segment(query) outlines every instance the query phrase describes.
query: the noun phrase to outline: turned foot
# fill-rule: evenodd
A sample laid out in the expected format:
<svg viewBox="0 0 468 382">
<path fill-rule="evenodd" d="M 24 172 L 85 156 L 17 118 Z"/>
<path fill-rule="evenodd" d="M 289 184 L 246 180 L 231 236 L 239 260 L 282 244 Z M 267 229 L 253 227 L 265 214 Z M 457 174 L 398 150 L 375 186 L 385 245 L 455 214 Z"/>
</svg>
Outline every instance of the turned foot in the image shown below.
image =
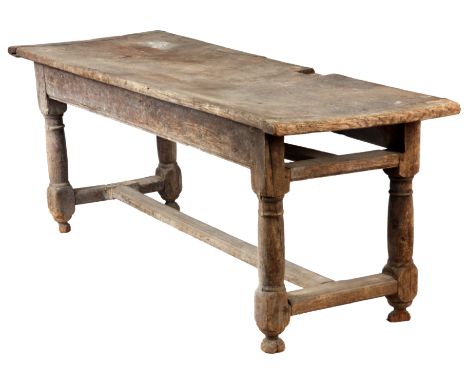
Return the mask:
<svg viewBox="0 0 468 382">
<path fill-rule="evenodd" d="M 174 209 L 180 211 L 180 207 L 177 202 L 173 201 L 166 201 L 165 205 Z"/>
<path fill-rule="evenodd" d="M 283 352 L 285 349 L 285 344 L 283 340 L 277 336 L 275 337 L 265 337 L 262 342 L 261 345 L 261 350 L 267 353 L 271 354 Z"/>
<path fill-rule="evenodd" d="M 60 233 L 67 233 L 71 231 L 71 227 L 69 223 L 59 223 L 59 229 Z"/>
<path fill-rule="evenodd" d="M 394 309 L 393 311 L 389 313 L 387 320 L 390 322 L 399 322 L 408 321 L 412 318 L 411 317 L 410 313 L 405 309 L 410 305 L 408 304 L 392 304 L 390 301 L 390 304 L 394 305 Z"/>
</svg>

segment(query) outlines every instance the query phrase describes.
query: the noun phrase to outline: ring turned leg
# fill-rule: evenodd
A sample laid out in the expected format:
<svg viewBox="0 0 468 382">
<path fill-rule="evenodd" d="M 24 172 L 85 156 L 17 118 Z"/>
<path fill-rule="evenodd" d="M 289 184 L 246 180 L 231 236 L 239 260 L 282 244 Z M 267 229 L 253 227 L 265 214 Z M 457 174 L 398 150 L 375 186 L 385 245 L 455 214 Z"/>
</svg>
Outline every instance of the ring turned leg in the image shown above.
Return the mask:
<svg viewBox="0 0 468 382">
<path fill-rule="evenodd" d="M 252 171 L 252 187 L 259 199 L 258 220 L 258 267 L 259 283 L 255 295 L 255 317 L 257 325 L 265 337 L 261 344 L 261 349 L 267 353 L 275 353 L 282 352 L 285 348 L 285 344 L 279 336 L 290 322 L 290 308 L 284 283 L 285 269 L 285 255 L 283 209 L 283 197 L 289 190 L 289 179 L 284 167 L 284 137 L 275 137 L 263 133 L 255 144 L 257 156 Z"/>
<path fill-rule="evenodd" d="M 396 294 L 387 297 L 389 303 L 394 309 L 388 316 L 388 321 L 393 322 L 407 321 L 411 318 L 407 309 L 411 304 L 417 293 L 417 269 L 413 262 L 412 256 L 413 252 L 413 232 L 414 228 L 413 215 L 412 182 L 413 177 L 400 177 L 389 174 L 390 180 L 388 219 L 388 251 L 389 257 L 387 265 L 384 267 L 383 272 L 392 276 L 398 281 L 398 290 Z"/>
<path fill-rule="evenodd" d="M 159 192 L 160 196 L 167 202 L 165 204 L 177 210 L 181 210 L 179 206 L 175 201 L 181 193 L 182 187 L 182 182 L 181 171 L 176 161 L 177 157 L 177 148 L 176 143 L 168 140 L 161 137 L 157 137 L 157 147 L 159 162 L 159 164 L 156 170 L 156 175 L 161 176 L 164 180 L 164 188 Z"/>
<path fill-rule="evenodd" d="M 75 200 L 74 191 L 68 180 L 68 166 L 67 151 L 63 120 L 63 115 L 67 109 L 67 104 L 49 98 L 46 91 L 46 83 L 43 66 L 39 64 L 35 64 L 35 68 L 38 102 L 40 110 L 45 119 L 46 144 L 48 165 L 49 180 L 50 180 L 47 192 L 48 207 L 53 217 L 59 225 L 59 232 L 64 233 L 69 232 L 71 228 L 68 222 L 71 218 L 75 210 Z"/>
<path fill-rule="evenodd" d="M 418 271 L 413 262 L 413 251 L 414 219 L 412 189 L 412 180 L 419 170 L 420 134 L 420 122 L 414 122 L 403 125 L 400 143 L 397 148 L 403 151 L 398 168 L 384 170 L 389 177 L 390 181 L 387 234 L 388 250 L 388 261 L 382 272 L 390 275 L 398 281 L 398 291 L 393 295 L 387 296 L 388 303 L 395 309 L 388 316 L 388 321 L 393 322 L 408 321 L 411 317 L 407 310 L 417 293 Z"/>
<path fill-rule="evenodd" d="M 61 103 L 48 99 L 49 105 L 54 104 L 53 107 L 48 108 L 49 113 L 44 115 L 45 119 L 46 141 L 49 178 L 50 182 L 47 191 L 48 207 L 53 217 L 59 225 L 59 232 L 64 233 L 70 232 L 71 228 L 68 222 L 71 218 L 75 210 L 75 202 L 74 191 L 68 180 L 68 167 L 67 152 L 63 120 L 62 119 L 63 115 L 66 110 L 66 104 Z"/>
<path fill-rule="evenodd" d="M 258 258 L 259 284 L 255 296 L 255 316 L 258 327 L 266 335 L 261 344 L 261 349 L 267 353 L 276 353 L 281 352 L 285 349 L 285 345 L 279 335 L 289 323 L 290 313 L 286 291 L 284 284 L 284 270 L 285 266 L 283 208 L 282 197 L 259 197 L 258 238 Z"/>
</svg>

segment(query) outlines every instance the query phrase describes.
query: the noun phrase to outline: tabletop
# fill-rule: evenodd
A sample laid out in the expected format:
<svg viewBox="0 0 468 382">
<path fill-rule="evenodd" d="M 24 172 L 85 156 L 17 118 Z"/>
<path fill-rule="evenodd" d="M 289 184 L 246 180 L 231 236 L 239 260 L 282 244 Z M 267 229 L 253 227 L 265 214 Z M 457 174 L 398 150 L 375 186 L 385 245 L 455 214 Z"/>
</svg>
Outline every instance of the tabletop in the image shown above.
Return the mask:
<svg viewBox="0 0 468 382">
<path fill-rule="evenodd" d="M 314 73 L 313 69 L 286 63 L 161 31 L 148 32 L 93 40 L 29 46 L 11 46 L 8 53 L 87 78 L 112 85 L 162 100 L 209 113 L 255 127 L 274 135 L 285 135 L 324 131 L 333 131 L 410 122 L 456 114 L 460 111 L 459 105 L 453 101 L 359 80 L 336 74 L 322 75 Z"/>
</svg>

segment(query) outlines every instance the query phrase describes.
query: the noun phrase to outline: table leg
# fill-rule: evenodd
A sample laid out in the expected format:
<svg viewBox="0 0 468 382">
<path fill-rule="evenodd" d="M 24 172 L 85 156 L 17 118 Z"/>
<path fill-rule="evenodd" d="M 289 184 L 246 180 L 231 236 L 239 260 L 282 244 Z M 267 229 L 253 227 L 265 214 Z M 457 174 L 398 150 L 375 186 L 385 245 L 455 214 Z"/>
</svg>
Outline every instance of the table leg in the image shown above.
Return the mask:
<svg viewBox="0 0 468 382">
<path fill-rule="evenodd" d="M 384 267 L 383 272 L 392 275 L 398 282 L 398 290 L 396 294 L 387 297 L 389 303 L 394 309 L 388 316 L 388 321 L 393 322 L 407 321 L 410 320 L 410 315 L 406 308 L 410 306 L 417 293 L 417 269 L 413 262 L 413 235 L 414 227 L 413 214 L 412 181 L 413 177 L 401 177 L 390 173 L 390 190 L 388 216 L 388 252 L 389 256 L 387 265 Z"/>
<path fill-rule="evenodd" d="M 388 321 L 393 322 L 408 321 L 411 317 L 407 310 L 417 293 L 417 284 L 418 274 L 417 269 L 413 262 L 413 249 L 414 221 L 412 189 L 412 180 L 419 170 L 420 136 L 420 122 L 404 124 L 401 136 L 402 140 L 398 145 L 404 149 L 398 167 L 384 170 L 390 179 L 387 238 L 388 246 L 388 262 L 382 271 L 396 279 L 398 283 L 397 293 L 387 297 L 388 302 L 394 309 L 388 316 Z"/>
<path fill-rule="evenodd" d="M 159 193 L 161 197 L 165 200 L 167 205 L 177 210 L 181 210 L 179 206 L 175 201 L 181 193 L 182 187 L 182 182 L 181 171 L 177 163 L 177 146 L 175 142 L 165 139 L 161 137 L 157 137 L 157 147 L 159 162 L 158 166 L 156 170 L 156 175 L 161 176 L 164 180 L 164 187 Z"/>
<path fill-rule="evenodd" d="M 283 197 L 259 197 L 258 238 L 258 260 L 259 284 L 255 296 L 255 316 L 258 327 L 265 335 L 260 348 L 267 353 L 276 353 L 285 350 L 285 345 L 279 335 L 289 323 L 290 311 L 284 281 L 285 258 L 284 249 Z"/>
<path fill-rule="evenodd" d="M 53 218 L 59 223 L 59 232 L 64 233 L 69 232 L 71 228 L 68 222 L 71 218 L 75 210 L 75 200 L 74 191 L 68 180 L 68 163 L 66 143 L 63 120 L 63 115 L 67 109 L 67 105 L 63 103 L 50 98 L 46 91 L 46 82 L 43 65 L 35 64 L 35 69 L 37 93 L 39 108 L 45 119 L 46 143 L 48 166 L 49 178 L 50 182 L 47 191 L 48 206 Z"/>
<path fill-rule="evenodd" d="M 63 120 L 63 115 L 66 110 L 67 105 L 51 99 L 47 99 L 48 107 L 44 113 L 45 122 L 48 168 L 50 183 L 47 190 L 48 207 L 53 217 L 59 224 L 59 232 L 64 233 L 69 232 L 71 228 L 68 222 L 71 218 L 75 210 L 75 202 L 74 191 L 68 180 L 68 164 L 66 143 Z"/>
<path fill-rule="evenodd" d="M 289 179 L 286 174 L 284 162 L 284 141 L 282 137 L 275 137 L 263 134 L 256 143 L 258 157 L 252 170 L 252 186 L 258 197 L 259 202 L 258 217 L 258 265 L 259 283 L 255 295 L 255 317 L 257 325 L 265 336 L 260 347 L 265 353 L 276 353 L 285 350 L 285 344 L 279 336 L 289 323 L 290 315 L 290 308 L 284 283 L 285 269 L 284 225 L 283 216 L 283 197 L 289 190 Z"/>
</svg>

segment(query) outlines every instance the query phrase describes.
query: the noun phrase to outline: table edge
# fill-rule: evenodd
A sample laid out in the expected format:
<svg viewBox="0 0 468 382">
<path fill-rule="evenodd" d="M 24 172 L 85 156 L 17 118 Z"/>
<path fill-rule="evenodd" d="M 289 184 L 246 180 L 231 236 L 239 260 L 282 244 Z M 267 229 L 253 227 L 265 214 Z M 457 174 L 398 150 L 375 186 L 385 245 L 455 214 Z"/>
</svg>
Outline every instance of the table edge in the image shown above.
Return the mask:
<svg viewBox="0 0 468 382">
<path fill-rule="evenodd" d="M 43 56 L 28 51 L 27 48 L 55 44 L 24 45 L 16 45 L 8 47 L 8 53 L 15 57 L 19 57 L 92 80 L 121 88 L 188 108 L 201 111 L 256 128 L 268 134 L 282 136 L 331 131 L 339 131 L 412 122 L 459 114 L 461 110 L 459 104 L 449 99 L 439 98 L 430 105 L 418 109 L 400 110 L 393 112 L 338 117 L 329 119 L 313 120 L 303 120 L 295 121 L 289 120 L 283 121 L 276 119 L 262 117 L 251 112 L 236 111 L 235 116 L 226 109 L 217 107 L 213 105 L 193 104 L 160 92 L 149 91 L 150 89 L 137 82 L 120 79 L 92 69 L 65 66 Z M 112 39 L 120 36 L 115 36 L 90 40 L 82 40 L 81 42 Z M 137 33 L 139 34 L 150 33 L 150 32 Z"/>
</svg>

